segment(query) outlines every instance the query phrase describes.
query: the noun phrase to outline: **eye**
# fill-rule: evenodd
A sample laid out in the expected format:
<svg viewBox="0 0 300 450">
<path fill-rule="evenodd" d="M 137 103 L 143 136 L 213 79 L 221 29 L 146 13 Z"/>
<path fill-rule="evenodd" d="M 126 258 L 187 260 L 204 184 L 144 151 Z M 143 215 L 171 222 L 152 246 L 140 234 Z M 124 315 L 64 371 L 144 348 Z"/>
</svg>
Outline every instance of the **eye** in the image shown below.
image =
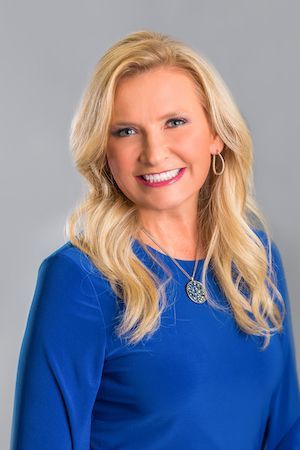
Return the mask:
<svg viewBox="0 0 300 450">
<path fill-rule="evenodd" d="M 113 135 L 117 137 L 129 137 L 129 136 L 134 134 L 135 132 L 133 128 L 126 127 L 112 132 Z M 187 120 L 182 118 L 173 118 L 171 119 L 170 119 L 166 122 L 169 123 L 171 122 L 176 123 L 180 122 L 183 124 L 187 122 Z M 175 124 L 175 126 L 171 126 L 170 128 L 177 128 L 178 125 Z M 131 132 L 133 131 L 134 133 Z"/>
<path fill-rule="evenodd" d="M 132 131 L 134 129 L 130 128 L 124 128 L 122 129 L 117 130 L 112 133 L 113 135 L 119 137 L 124 137 L 129 136 L 133 133 L 125 134 L 120 134 L 125 131 L 130 130 Z"/>
<path fill-rule="evenodd" d="M 186 123 L 186 120 L 181 118 L 173 118 L 169 120 L 168 123 L 171 122 L 176 123 L 174 122 L 179 122 Z M 178 127 L 175 125 L 175 127 L 170 127 L 173 128 Z"/>
</svg>

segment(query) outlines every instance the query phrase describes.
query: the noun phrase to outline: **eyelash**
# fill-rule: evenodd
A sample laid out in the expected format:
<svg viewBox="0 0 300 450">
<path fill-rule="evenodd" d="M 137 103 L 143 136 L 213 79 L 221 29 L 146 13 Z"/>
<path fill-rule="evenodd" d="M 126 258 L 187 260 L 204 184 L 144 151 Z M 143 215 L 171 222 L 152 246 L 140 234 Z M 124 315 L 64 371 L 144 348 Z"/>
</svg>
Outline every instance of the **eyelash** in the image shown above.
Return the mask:
<svg viewBox="0 0 300 450">
<path fill-rule="evenodd" d="M 127 128 L 124 128 L 117 130 L 114 132 L 112 134 L 117 137 L 129 137 L 130 135 L 131 134 L 124 135 L 126 136 L 121 136 L 120 133 L 125 130 L 131 130 L 133 129 L 129 127 L 125 127 Z M 172 118 L 168 120 L 167 123 L 169 122 L 176 121 L 182 121 L 184 123 L 188 122 L 187 121 L 186 119 L 182 118 Z M 173 127 L 170 128 L 177 128 L 177 126 Z"/>
</svg>

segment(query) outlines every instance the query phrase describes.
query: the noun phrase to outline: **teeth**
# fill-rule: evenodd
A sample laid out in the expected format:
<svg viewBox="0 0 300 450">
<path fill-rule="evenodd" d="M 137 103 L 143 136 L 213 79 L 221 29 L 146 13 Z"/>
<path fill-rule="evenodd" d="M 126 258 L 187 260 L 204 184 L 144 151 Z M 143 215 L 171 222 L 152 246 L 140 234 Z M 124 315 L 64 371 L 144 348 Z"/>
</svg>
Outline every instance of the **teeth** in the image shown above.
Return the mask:
<svg viewBox="0 0 300 450">
<path fill-rule="evenodd" d="M 145 175 L 141 176 L 147 181 L 149 181 L 152 183 L 169 180 L 170 179 L 174 178 L 179 173 L 180 169 L 174 169 L 176 170 L 167 171 L 160 174 L 149 175 Z"/>
</svg>

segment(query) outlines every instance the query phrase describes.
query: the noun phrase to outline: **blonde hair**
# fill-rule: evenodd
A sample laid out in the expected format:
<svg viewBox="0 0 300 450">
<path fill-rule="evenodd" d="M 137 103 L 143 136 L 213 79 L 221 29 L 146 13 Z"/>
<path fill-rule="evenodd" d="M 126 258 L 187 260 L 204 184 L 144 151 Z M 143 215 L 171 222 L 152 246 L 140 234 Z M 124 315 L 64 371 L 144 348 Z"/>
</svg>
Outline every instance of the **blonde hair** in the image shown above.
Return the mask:
<svg viewBox="0 0 300 450">
<path fill-rule="evenodd" d="M 225 162 L 225 170 L 221 176 L 216 176 L 211 169 L 199 193 L 198 208 L 198 223 L 206 253 L 201 280 L 206 289 L 209 305 L 219 309 L 225 309 L 213 300 L 206 282 L 208 264 L 212 266 L 214 274 L 226 297 L 236 323 L 245 333 L 265 337 L 263 350 L 269 346 L 271 333 L 282 330 L 283 318 L 273 296 L 277 296 L 285 313 L 284 301 L 275 283 L 275 273 L 272 268 L 271 235 L 264 217 L 253 198 L 253 162 L 252 141 L 248 128 L 226 86 L 213 66 L 191 48 L 167 35 L 157 32 L 142 30 L 130 34 L 111 47 L 98 62 L 71 125 L 70 144 L 76 167 L 88 184 L 88 191 L 84 199 L 68 217 L 65 232 L 71 243 L 85 253 L 109 281 L 112 289 L 123 302 L 124 312 L 116 329 L 119 336 L 127 336 L 130 343 L 136 343 L 146 336 L 151 336 L 160 325 L 161 314 L 166 306 L 167 302 L 164 288 L 172 276 L 163 265 L 169 276 L 163 283 L 135 254 L 132 247 L 138 225 L 136 205 L 125 196 L 114 181 L 106 160 L 106 147 L 116 87 L 119 80 L 125 76 L 132 76 L 156 67 L 174 67 L 182 70 L 193 79 L 210 126 L 224 142 L 223 155 Z M 261 225 L 267 238 L 267 252 L 265 245 L 253 229 Z M 146 251 L 152 256 L 144 245 Z"/>
</svg>

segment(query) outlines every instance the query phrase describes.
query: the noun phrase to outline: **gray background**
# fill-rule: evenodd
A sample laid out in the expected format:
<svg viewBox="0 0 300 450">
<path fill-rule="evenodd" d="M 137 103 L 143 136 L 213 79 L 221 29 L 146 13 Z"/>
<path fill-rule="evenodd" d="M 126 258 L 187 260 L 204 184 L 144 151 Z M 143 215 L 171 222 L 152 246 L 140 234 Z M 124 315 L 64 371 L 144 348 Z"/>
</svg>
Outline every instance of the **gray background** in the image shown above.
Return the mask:
<svg viewBox="0 0 300 450">
<path fill-rule="evenodd" d="M 267 218 L 284 262 L 292 306 L 295 340 L 298 357 L 298 371 L 300 349 L 298 280 L 299 276 L 299 178 L 299 131 L 300 75 L 299 46 L 300 34 L 298 1 L 292 1 L 180 1 L 97 1 L 77 2 L 64 0 L 48 2 L 29 0 L 25 2 L 6 1 L 0 4 L 1 86 L 1 191 L 2 226 L 1 237 L 1 287 L 2 291 L 0 329 L 1 361 L 0 449 L 8 449 L 18 355 L 36 280 L 38 266 L 45 257 L 65 242 L 63 230 L 66 217 L 84 193 L 84 186 L 72 163 L 68 142 L 70 122 L 83 90 L 96 63 L 104 51 L 119 39 L 130 32 L 146 28 L 168 33 L 186 42 L 209 59 L 216 67 L 229 87 L 252 133 L 255 153 L 255 181 L 257 198 Z"/>
</svg>

